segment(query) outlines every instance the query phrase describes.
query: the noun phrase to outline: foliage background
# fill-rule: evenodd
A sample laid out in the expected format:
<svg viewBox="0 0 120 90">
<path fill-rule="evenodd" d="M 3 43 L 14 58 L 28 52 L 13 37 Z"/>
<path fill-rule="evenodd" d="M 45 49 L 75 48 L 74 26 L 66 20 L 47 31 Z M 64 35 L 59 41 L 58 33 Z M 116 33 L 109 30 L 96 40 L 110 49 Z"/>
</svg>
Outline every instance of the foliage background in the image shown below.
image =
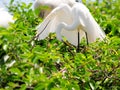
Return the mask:
<svg viewBox="0 0 120 90">
<path fill-rule="evenodd" d="M 77 53 L 75 47 L 71 46 L 67 46 L 61 42 L 57 40 L 54 34 L 52 34 L 44 40 L 38 41 L 33 41 L 32 39 L 35 35 L 35 27 L 43 20 L 36 16 L 31 8 L 32 4 L 27 5 L 24 3 L 18 3 L 15 5 L 13 4 L 14 0 L 12 0 L 8 7 L 9 11 L 13 14 L 16 21 L 15 23 L 10 25 L 7 29 L 0 27 L 0 90 L 11 90 L 15 89 L 26 90 L 26 89 L 31 90 L 84 90 L 120 90 L 120 20 L 120 8 L 119 6 L 120 0 L 104 0 L 101 3 L 96 0 L 96 2 L 84 2 L 96 20 L 100 25 L 105 32 L 107 36 L 107 40 L 104 42 L 96 42 L 88 45 L 83 41 L 80 46 L 81 46 L 79 54 Z"/>
</svg>

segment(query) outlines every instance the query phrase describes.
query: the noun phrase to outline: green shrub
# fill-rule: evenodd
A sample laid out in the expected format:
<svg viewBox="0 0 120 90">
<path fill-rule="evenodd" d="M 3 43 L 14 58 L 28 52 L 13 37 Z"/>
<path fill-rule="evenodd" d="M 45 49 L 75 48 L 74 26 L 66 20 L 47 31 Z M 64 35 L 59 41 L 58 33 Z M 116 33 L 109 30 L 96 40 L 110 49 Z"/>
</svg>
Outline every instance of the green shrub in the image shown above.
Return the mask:
<svg viewBox="0 0 120 90">
<path fill-rule="evenodd" d="M 118 11 L 118 1 L 116 0 L 111 4 L 107 4 L 110 2 L 106 1 L 99 4 L 95 2 L 87 4 L 95 18 L 107 34 L 108 39 L 104 42 L 98 42 L 92 43 L 88 45 L 83 41 L 80 46 L 80 52 L 78 53 L 76 52 L 76 48 L 71 46 L 67 46 L 61 42 L 56 39 L 54 33 L 44 40 L 38 41 L 32 39 L 35 35 L 35 28 L 42 20 L 35 16 L 31 7 L 32 4 L 27 5 L 24 3 L 22 3 L 15 5 L 10 4 L 9 9 L 14 15 L 14 18 L 16 18 L 15 24 L 11 24 L 9 28 L 5 29 L 6 28 L 0 28 L 0 90 L 11 90 L 15 89 L 26 90 L 26 89 L 31 90 L 84 90 L 120 90 L 120 39 L 119 34 L 120 36 L 119 17 L 120 15 Z"/>
</svg>

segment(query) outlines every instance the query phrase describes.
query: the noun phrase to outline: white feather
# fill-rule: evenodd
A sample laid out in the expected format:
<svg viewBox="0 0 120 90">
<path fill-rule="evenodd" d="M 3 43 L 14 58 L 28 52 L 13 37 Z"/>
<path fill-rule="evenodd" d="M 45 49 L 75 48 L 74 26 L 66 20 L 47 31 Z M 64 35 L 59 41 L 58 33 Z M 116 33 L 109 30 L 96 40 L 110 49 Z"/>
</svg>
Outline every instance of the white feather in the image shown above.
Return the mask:
<svg viewBox="0 0 120 90">
<path fill-rule="evenodd" d="M 102 40 L 105 38 L 105 34 L 104 33 L 101 29 L 100 27 L 94 19 L 93 17 L 86 6 L 84 4 L 80 3 L 77 3 L 72 6 L 74 7 L 71 7 L 67 4 L 62 4 L 54 9 L 45 19 L 38 27 L 37 29 L 38 29 L 37 35 L 39 36 L 39 40 L 42 39 L 43 39 L 48 36 L 50 32 L 56 32 L 56 33 L 58 40 L 62 40 L 62 36 L 63 36 L 72 44 L 76 46 L 78 45 L 78 32 L 80 33 L 80 37 L 79 40 L 81 41 L 82 38 L 85 37 L 85 31 L 87 34 L 88 42 L 91 43 L 91 42 L 95 42 L 97 38 L 101 38 L 99 39 Z M 49 21 L 49 25 L 48 23 Z"/>
<path fill-rule="evenodd" d="M 42 6 L 47 6 L 48 8 L 49 9 L 40 10 L 39 14 L 38 12 L 37 14 L 38 14 L 42 17 L 44 18 L 45 17 L 55 8 L 61 4 L 65 4 L 64 3 L 69 5 L 72 6 L 73 6 L 73 4 L 77 3 L 75 1 L 77 0 L 35 0 L 34 4 L 33 5 L 33 6 L 35 10 L 40 8 Z M 41 16 L 41 14 L 42 14 L 42 15 Z M 44 15 L 43 16 L 43 14 L 44 14 Z"/>
<path fill-rule="evenodd" d="M 3 9 L 5 8 L 0 8 L 0 27 L 5 27 L 6 29 L 9 25 L 9 23 L 14 23 L 13 16 L 8 13 L 8 12 Z"/>
<path fill-rule="evenodd" d="M 44 20 L 40 25 L 38 25 L 37 29 L 36 27 L 37 31 L 37 37 L 39 34 L 39 38 L 38 39 L 40 40 L 46 38 L 50 32 L 55 32 L 55 31 L 57 27 L 55 26 L 58 26 L 59 23 L 63 21 L 64 22 L 68 23 L 72 22 L 72 19 L 67 12 L 67 10 L 66 10 L 64 5 L 63 4 L 59 6 L 61 7 L 59 7 L 55 8 Z M 63 17 L 64 16 L 66 17 Z"/>
</svg>

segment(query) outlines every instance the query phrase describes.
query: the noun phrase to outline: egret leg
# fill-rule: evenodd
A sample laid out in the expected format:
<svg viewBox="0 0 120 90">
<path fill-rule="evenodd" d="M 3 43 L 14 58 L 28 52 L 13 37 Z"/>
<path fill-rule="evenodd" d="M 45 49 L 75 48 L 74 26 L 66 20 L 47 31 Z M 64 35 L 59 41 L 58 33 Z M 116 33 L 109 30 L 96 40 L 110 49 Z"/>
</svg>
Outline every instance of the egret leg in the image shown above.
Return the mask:
<svg viewBox="0 0 120 90">
<path fill-rule="evenodd" d="M 78 43 L 77 50 L 75 51 L 79 52 L 80 48 L 79 44 L 80 42 L 80 34 L 78 30 Z"/>
<path fill-rule="evenodd" d="M 88 39 L 87 32 L 85 32 L 87 44 L 88 46 Z"/>
</svg>

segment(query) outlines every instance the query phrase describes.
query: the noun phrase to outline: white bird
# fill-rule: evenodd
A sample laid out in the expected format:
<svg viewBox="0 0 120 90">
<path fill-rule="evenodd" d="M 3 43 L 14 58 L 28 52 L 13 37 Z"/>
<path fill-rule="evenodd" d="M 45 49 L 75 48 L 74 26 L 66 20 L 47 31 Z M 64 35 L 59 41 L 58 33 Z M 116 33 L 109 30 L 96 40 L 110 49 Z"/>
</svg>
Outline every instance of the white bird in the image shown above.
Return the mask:
<svg viewBox="0 0 120 90">
<path fill-rule="evenodd" d="M 9 25 L 9 23 L 14 23 L 13 16 L 8 13 L 8 12 L 3 9 L 5 8 L 0 8 L 0 27 L 2 27 L 7 28 Z"/>
<path fill-rule="evenodd" d="M 46 38 L 49 34 L 51 32 L 56 32 L 57 38 L 58 40 L 62 41 L 62 36 L 63 36 L 72 44 L 76 46 L 78 46 L 80 41 L 81 41 L 82 38 L 86 36 L 86 38 L 88 42 L 88 43 L 95 42 L 98 37 L 101 41 L 102 40 L 104 39 L 106 35 L 105 34 L 101 29 L 100 27 L 94 19 L 90 12 L 89 13 L 89 9 L 83 4 L 81 3 L 77 3 L 75 4 L 71 7 L 67 4 L 62 4 L 57 7 L 53 10 L 52 11 L 44 20 L 37 28 L 37 33 L 36 35 L 39 40 Z"/>
<path fill-rule="evenodd" d="M 43 18 L 47 16 L 52 10 L 58 6 L 63 3 L 67 4 L 71 6 L 74 6 L 72 5 L 76 3 L 76 0 L 35 0 L 34 4 L 33 5 L 33 6 L 35 10 L 39 10 L 40 12 L 38 14 Z M 40 10 L 40 6 L 41 8 L 42 6 L 46 6 L 49 7 L 45 9 L 43 8 Z M 82 0 L 78 0 L 80 1 Z"/>
</svg>

